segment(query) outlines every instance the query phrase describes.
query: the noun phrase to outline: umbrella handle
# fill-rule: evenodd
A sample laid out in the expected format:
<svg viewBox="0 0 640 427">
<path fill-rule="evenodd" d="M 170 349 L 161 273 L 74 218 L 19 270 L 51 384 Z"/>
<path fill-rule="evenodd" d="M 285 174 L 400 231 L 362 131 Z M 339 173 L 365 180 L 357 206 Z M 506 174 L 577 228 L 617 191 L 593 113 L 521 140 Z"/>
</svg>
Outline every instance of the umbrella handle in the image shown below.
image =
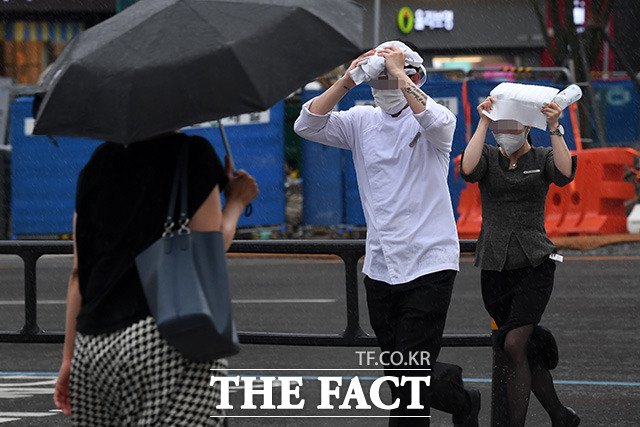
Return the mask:
<svg viewBox="0 0 640 427">
<path fill-rule="evenodd" d="M 229 158 L 233 173 L 236 171 L 235 166 L 226 134 L 223 126 L 220 120 L 217 120 L 223 142 L 227 155 Z M 250 217 L 253 211 L 253 207 L 250 202 L 245 208 L 244 213 L 245 217 Z"/>
<path fill-rule="evenodd" d="M 236 169 L 235 166 L 228 141 L 224 128 L 220 120 L 217 120 L 217 121 L 222 139 L 226 153 L 229 158 L 232 170 L 235 174 Z"/>
</svg>

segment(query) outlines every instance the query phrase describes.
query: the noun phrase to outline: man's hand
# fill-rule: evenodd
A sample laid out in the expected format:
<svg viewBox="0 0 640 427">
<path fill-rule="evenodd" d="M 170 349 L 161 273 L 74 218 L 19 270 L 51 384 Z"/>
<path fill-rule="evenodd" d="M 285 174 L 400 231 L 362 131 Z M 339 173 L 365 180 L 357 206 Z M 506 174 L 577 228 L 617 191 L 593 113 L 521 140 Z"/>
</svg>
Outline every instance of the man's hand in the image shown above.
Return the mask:
<svg viewBox="0 0 640 427">
<path fill-rule="evenodd" d="M 352 70 L 360 63 L 369 57 L 375 54 L 376 50 L 371 50 L 361 55 L 353 61 L 343 76 L 334 83 L 331 87 L 316 98 L 313 101 L 309 106 L 309 112 L 318 115 L 324 115 L 333 110 L 333 109 L 349 90 L 356 86 L 349 73 Z"/>
<path fill-rule="evenodd" d="M 378 55 L 385 58 L 387 72 L 389 76 L 392 76 L 398 79 L 402 78 L 407 77 L 404 68 L 406 58 L 406 54 L 399 48 L 395 46 L 388 46 L 381 49 L 378 53 Z"/>
<path fill-rule="evenodd" d="M 357 65 L 376 53 L 375 48 L 364 53 L 354 60 L 351 63 L 349 67 L 345 73 L 342 78 L 344 82 L 348 89 L 355 87 L 355 83 L 349 74 L 351 70 L 356 69 Z"/>
</svg>

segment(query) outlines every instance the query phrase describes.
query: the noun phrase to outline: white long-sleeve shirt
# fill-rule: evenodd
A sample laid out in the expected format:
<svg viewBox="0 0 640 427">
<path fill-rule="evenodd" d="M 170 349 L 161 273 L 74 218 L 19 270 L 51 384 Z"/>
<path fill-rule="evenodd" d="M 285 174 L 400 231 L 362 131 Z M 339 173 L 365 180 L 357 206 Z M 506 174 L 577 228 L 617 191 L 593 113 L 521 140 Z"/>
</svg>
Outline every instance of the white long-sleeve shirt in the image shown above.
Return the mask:
<svg viewBox="0 0 640 427">
<path fill-rule="evenodd" d="M 447 177 L 456 118 L 448 109 L 428 98 L 425 112 L 414 114 L 410 108 L 405 108 L 396 119 L 378 108 L 367 106 L 357 106 L 345 111 L 317 115 L 310 112 L 308 108 L 313 99 L 304 105 L 294 127 L 297 134 L 306 139 L 331 146 L 351 150 L 357 176 L 358 186 L 367 226 L 366 253 L 363 273 L 373 279 L 392 284 L 405 283 L 426 274 L 449 269 L 459 271 L 459 243 L 447 181 Z"/>
</svg>

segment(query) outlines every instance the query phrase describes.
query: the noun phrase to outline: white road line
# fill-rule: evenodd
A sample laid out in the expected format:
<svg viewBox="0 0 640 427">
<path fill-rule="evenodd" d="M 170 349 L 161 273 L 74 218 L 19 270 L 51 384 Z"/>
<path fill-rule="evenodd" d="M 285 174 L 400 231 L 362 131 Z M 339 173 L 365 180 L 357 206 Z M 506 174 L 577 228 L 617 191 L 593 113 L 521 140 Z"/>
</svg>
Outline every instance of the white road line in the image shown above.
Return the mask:
<svg viewBox="0 0 640 427">
<path fill-rule="evenodd" d="M 0 384 L 0 387 L 11 387 L 32 386 L 51 385 L 55 385 L 56 381 L 56 378 L 52 378 L 54 379 L 49 379 L 42 381 L 19 383 L 12 383 Z"/>
<path fill-rule="evenodd" d="M 1 418 L 0 416 L 0 423 L 4 423 L 8 422 L 17 421 L 21 419 L 19 418 Z"/>
<path fill-rule="evenodd" d="M 55 388 L 2 388 L 0 391 L 0 399 L 6 399 L 25 398 L 32 397 L 36 395 L 53 395 Z"/>
<path fill-rule="evenodd" d="M 0 375 L 0 400 L 5 399 L 28 398 L 37 395 L 53 395 L 55 388 L 56 377 L 49 376 L 7 375 Z M 2 412 L 0 416 L 11 417 L 16 415 L 5 415 L 8 413 Z"/>
<path fill-rule="evenodd" d="M 0 412 L 0 417 L 43 417 L 47 416 L 56 415 L 55 413 L 47 412 Z"/>
<path fill-rule="evenodd" d="M 6 380 L 27 379 L 31 380 L 38 379 L 49 379 L 52 377 L 57 377 L 58 373 L 56 372 L 45 373 L 39 372 L 30 373 L 20 372 L 6 372 L 0 371 L 0 380 Z"/>
</svg>

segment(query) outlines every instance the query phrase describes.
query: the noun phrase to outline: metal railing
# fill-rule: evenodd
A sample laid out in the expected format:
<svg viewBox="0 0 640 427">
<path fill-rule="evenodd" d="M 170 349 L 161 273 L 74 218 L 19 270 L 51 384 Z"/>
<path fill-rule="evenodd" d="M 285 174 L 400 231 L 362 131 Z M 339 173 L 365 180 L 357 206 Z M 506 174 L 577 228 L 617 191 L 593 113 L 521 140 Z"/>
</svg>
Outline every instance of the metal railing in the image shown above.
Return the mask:
<svg viewBox="0 0 640 427">
<path fill-rule="evenodd" d="M 360 326 L 359 311 L 357 263 L 365 253 L 365 240 L 261 240 L 259 241 L 234 241 L 230 248 L 229 253 L 244 253 L 306 255 L 334 255 L 341 258 L 345 267 L 345 282 L 347 321 L 344 331 L 338 334 L 312 334 L 265 332 L 238 332 L 240 343 L 254 344 L 317 346 L 377 347 L 378 343 L 375 336 L 367 334 Z M 44 332 L 37 323 L 37 294 L 36 265 L 39 258 L 44 255 L 69 255 L 73 253 L 73 241 L 0 241 L 0 254 L 17 255 L 24 261 L 25 324 L 19 332 L 0 331 L 0 343 L 62 343 L 64 339 L 64 331 Z M 505 418 L 506 404 L 506 376 L 504 355 L 495 345 L 494 337 L 490 334 L 445 334 L 441 345 L 452 347 L 493 347 L 491 422 L 492 427 L 499 427 L 508 424 Z M 460 240 L 461 253 L 475 252 L 476 240 Z"/>
<path fill-rule="evenodd" d="M 335 255 L 342 259 L 345 267 L 346 316 L 346 326 L 342 333 L 334 334 L 312 334 L 265 332 L 239 332 L 240 342 L 248 344 L 293 345 L 302 346 L 357 346 L 374 347 L 378 345 L 375 336 L 367 334 L 360 326 L 358 294 L 358 262 L 365 252 L 365 240 L 260 240 L 258 241 L 234 241 L 229 251 L 231 253 L 288 254 L 301 255 Z M 0 241 L 0 254 L 17 255 L 24 261 L 25 324 L 20 331 L 0 331 L 0 342 L 29 343 L 62 343 L 64 339 L 64 331 L 45 332 L 39 326 L 37 320 L 37 294 L 36 265 L 39 258 L 44 255 L 73 254 L 73 245 L 72 241 Z M 492 346 L 491 334 L 460 334 L 450 335 L 444 334 L 442 346 L 463 347 Z M 461 252 L 475 252 L 476 240 L 460 240 Z"/>
</svg>

